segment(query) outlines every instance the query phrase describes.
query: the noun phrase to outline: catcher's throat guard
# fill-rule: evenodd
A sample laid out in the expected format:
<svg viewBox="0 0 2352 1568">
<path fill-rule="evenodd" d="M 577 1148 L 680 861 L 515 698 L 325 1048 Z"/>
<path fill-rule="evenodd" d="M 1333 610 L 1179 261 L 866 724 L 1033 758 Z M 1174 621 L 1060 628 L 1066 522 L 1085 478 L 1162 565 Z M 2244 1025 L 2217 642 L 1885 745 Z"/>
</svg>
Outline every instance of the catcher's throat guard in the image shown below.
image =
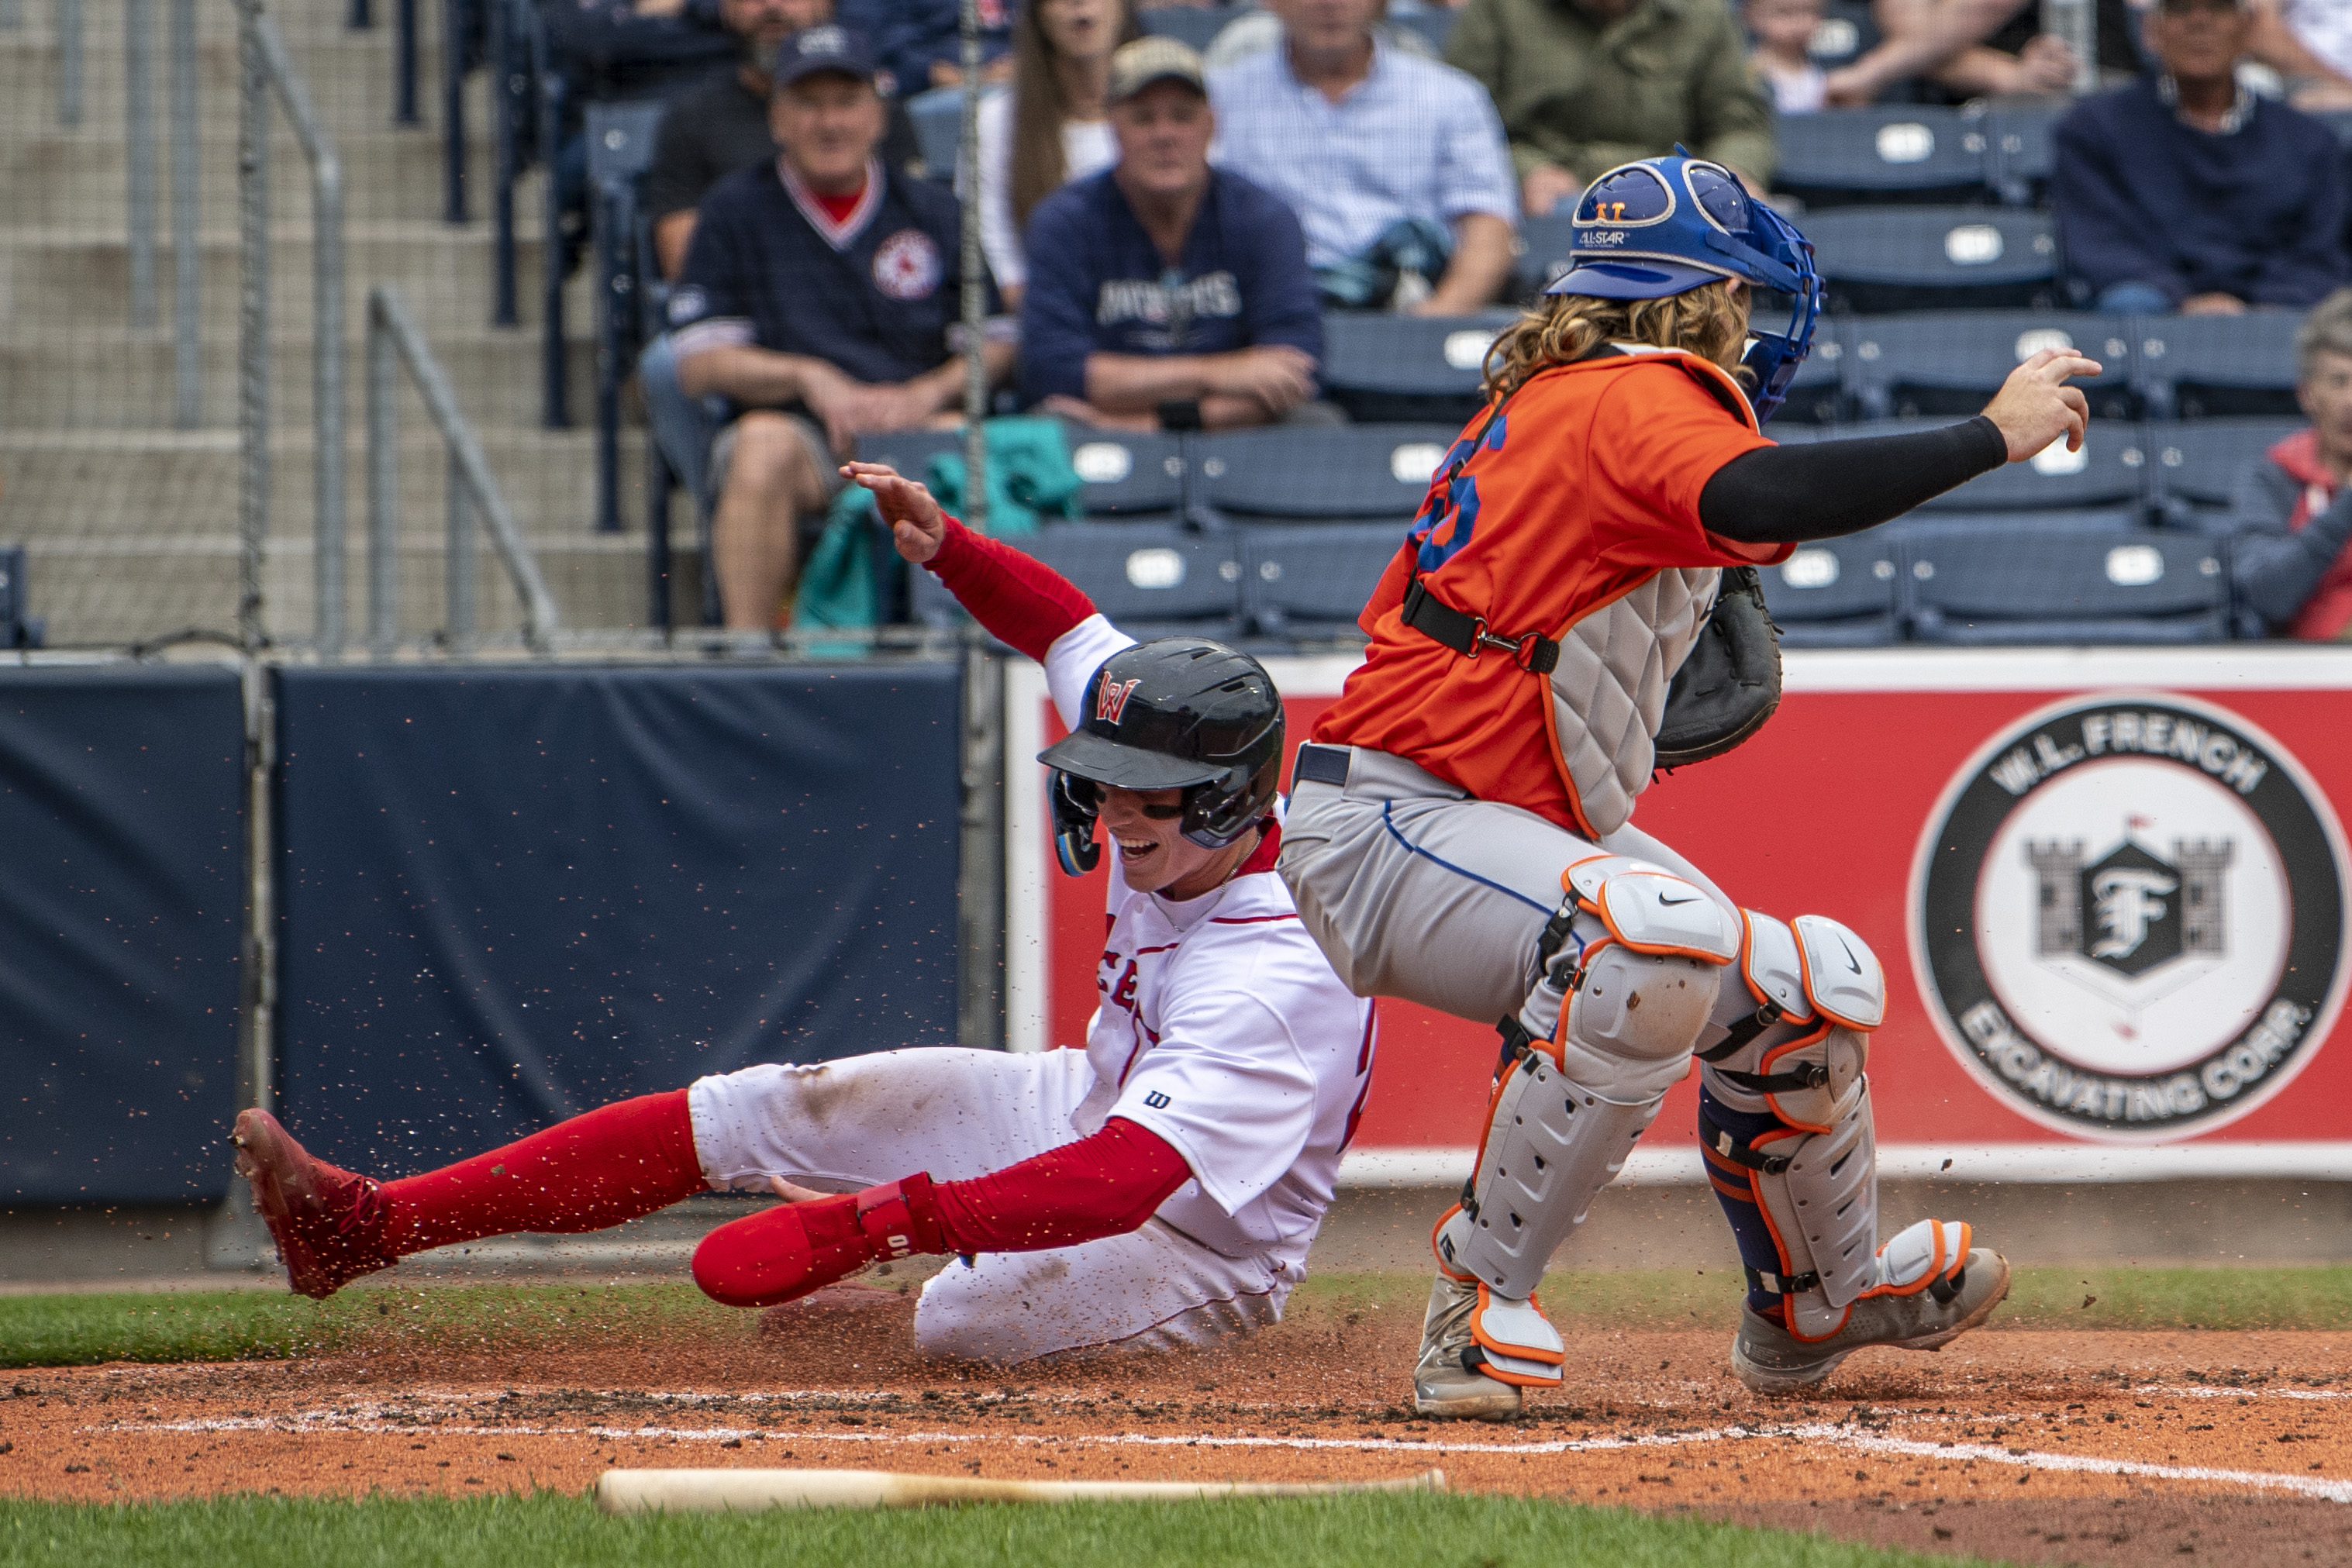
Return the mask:
<svg viewBox="0 0 2352 1568">
<path fill-rule="evenodd" d="M 1100 862 L 1095 831 L 1105 788 L 1181 791 L 1181 833 L 1191 841 L 1213 850 L 1229 845 L 1271 809 L 1285 743 L 1282 699 L 1264 668 L 1247 654 L 1202 638 L 1164 638 L 1127 647 L 1107 660 L 1087 682 L 1077 727 L 1037 757 L 1054 771 L 1049 792 L 1058 860 L 1067 874 L 1085 874 Z"/>
<path fill-rule="evenodd" d="M 1808 357 L 1822 306 L 1822 287 L 1810 244 L 1788 219 L 1748 193 L 1736 175 L 1721 164 L 1691 157 L 1678 145 L 1675 155 L 1627 162 L 1602 174 L 1580 197 L 1571 221 L 1570 267 L 1546 293 L 1627 300 L 1661 298 L 1736 277 L 1750 286 L 1751 313 L 1762 304 L 1759 290 L 1789 298 L 1789 319 L 1776 331 L 1752 327 L 1741 364 L 1753 379 L 1747 393 L 1759 425 L 1780 408 L 1801 362 Z"/>
</svg>

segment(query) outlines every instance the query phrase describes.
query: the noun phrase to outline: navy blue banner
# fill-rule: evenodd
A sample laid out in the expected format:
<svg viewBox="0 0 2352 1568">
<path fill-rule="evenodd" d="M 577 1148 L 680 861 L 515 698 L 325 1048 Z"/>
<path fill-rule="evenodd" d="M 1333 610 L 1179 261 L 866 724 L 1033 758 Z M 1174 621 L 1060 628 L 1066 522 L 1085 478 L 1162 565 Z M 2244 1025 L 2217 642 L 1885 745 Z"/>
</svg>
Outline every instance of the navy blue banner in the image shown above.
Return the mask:
<svg viewBox="0 0 2352 1568">
<path fill-rule="evenodd" d="M 938 665 L 285 670 L 278 683 L 281 1098 L 289 1129 L 323 1157 L 373 1174 L 403 1175 L 488 1147 L 599 1104 L 763 1061 L 804 1061 L 952 1040 L 956 988 L 961 666 Z"/>
<path fill-rule="evenodd" d="M 244 719 L 237 674 L 226 668 L 162 665 L 0 669 L 0 1204 L 35 1206 L 217 1200 L 229 1183 L 228 1122 L 234 1108 L 242 904 Z"/>
</svg>

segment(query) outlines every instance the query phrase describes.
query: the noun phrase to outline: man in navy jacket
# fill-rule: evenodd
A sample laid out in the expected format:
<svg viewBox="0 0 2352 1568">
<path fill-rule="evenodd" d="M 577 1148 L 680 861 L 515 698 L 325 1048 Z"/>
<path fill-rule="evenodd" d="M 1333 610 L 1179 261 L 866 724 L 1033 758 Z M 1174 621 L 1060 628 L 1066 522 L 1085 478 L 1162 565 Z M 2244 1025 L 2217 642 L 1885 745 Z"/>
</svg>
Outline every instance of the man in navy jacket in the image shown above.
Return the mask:
<svg viewBox="0 0 2352 1568">
<path fill-rule="evenodd" d="M 2162 73 L 2082 101 L 2057 127 L 2052 195 L 2069 269 L 2101 309 L 2142 313 L 2236 314 L 2254 306 L 2304 307 L 2316 302 L 2347 278 L 2345 162 L 2332 131 L 2318 120 L 2249 92 L 2233 76 L 2253 16 L 2242 0 L 2161 0 L 2147 29 Z"/>
<path fill-rule="evenodd" d="M 1313 401 L 1323 343 L 1318 301 L 1298 220 L 1281 198 L 1207 162 L 1214 124 L 1196 53 L 1172 38 L 1146 37 L 1123 46 L 1113 57 L 1108 114 L 1121 153 L 1114 168 L 1056 191 L 1034 210 L 1024 242 L 1033 272 L 1022 308 L 1021 386 L 1024 402 L 1070 418 L 1142 429 L 1234 427 L 1289 418 Z"/>
</svg>

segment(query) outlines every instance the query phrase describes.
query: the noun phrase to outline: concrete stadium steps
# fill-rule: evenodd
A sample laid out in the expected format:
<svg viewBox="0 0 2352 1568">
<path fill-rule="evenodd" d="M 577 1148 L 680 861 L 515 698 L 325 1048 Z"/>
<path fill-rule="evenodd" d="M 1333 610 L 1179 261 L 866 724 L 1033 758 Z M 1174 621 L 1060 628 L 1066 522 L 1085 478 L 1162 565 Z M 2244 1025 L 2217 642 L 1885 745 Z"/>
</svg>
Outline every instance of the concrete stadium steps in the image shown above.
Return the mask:
<svg viewBox="0 0 2352 1568">
<path fill-rule="evenodd" d="M 121 645 L 193 627 L 234 633 L 239 590 L 238 538 L 234 531 L 165 541 L 131 539 L 36 541 L 27 546 L 36 611 L 47 617 L 51 646 Z M 531 541 L 565 628 L 631 628 L 646 624 L 645 555 L 639 538 L 573 534 Z M 275 641 L 303 643 L 313 635 L 314 564 L 309 539 L 274 540 L 264 571 L 265 625 Z M 404 532 L 398 567 L 404 636 L 412 641 L 443 625 L 444 544 L 437 533 Z M 502 568 L 485 545 L 477 562 L 478 629 L 486 635 L 512 632 L 521 625 L 518 603 Z M 351 554 L 347 625 L 353 643 L 365 641 L 365 557 L 355 535 Z"/>
<path fill-rule="evenodd" d="M 0 329 L 0 431 L 170 430 L 175 418 L 174 350 L 167 329 L 135 334 L 120 327 L 42 337 Z M 477 329 L 428 335 L 430 346 L 455 386 L 461 410 L 478 430 L 494 425 L 535 430 L 542 422 L 538 329 Z M 312 344 L 296 340 L 275 342 L 270 354 L 273 423 L 281 429 L 309 429 L 312 406 Z M 237 346 L 232 336 L 200 339 L 200 418 L 205 427 L 226 427 L 237 419 Z M 593 420 L 594 344 L 583 334 L 567 343 L 567 389 L 573 427 L 585 431 Z M 356 431 L 364 416 L 363 321 L 355 318 L 346 341 L 346 418 Z M 425 416 L 403 372 L 403 424 L 422 426 Z M 234 332 L 234 321 L 207 311 L 206 333 Z"/>
<path fill-rule="evenodd" d="M 376 26 L 366 33 L 347 31 L 331 4 L 314 12 L 273 9 L 295 66 L 309 82 L 320 119 L 334 135 L 391 127 L 395 103 L 394 35 L 387 5 Z M 0 33 L 0 137 L 58 129 L 58 50 L 47 5 L 31 0 L 24 27 Z M 82 128 L 120 127 L 126 117 L 128 68 L 122 5 L 87 3 L 82 59 Z M 239 76 L 235 6 L 210 0 L 198 5 L 197 92 L 200 117 L 234 131 Z M 419 115 L 437 119 L 439 7 L 420 5 Z M 169 38 L 168 5 L 154 5 L 154 77 L 159 118 L 165 112 Z M 468 85 L 479 103 L 479 79 Z"/>
<path fill-rule="evenodd" d="M 236 431 L 38 431 L 0 430 L 0 532 L 12 541 L 152 539 L 165 546 L 184 536 L 238 532 L 241 462 Z M 490 426 L 479 432 L 489 467 L 519 524 L 535 543 L 593 534 L 594 442 L 592 434 Z M 446 510 L 446 448 L 436 433 L 413 407 L 403 423 L 398 469 L 402 523 L 410 530 L 438 528 Z M 314 444 L 307 429 L 280 426 L 272 449 L 270 529 L 274 541 L 310 538 L 315 525 Z M 345 449 L 346 511 L 356 542 L 366 518 L 366 448 L 363 434 L 354 427 Z M 623 434 L 621 479 L 625 521 L 638 521 L 646 447 L 645 432 Z"/>
<path fill-rule="evenodd" d="M 0 221 L 15 226 L 86 231 L 124 228 L 128 223 L 128 144 L 120 124 L 86 125 L 79 133 L 47 128 L 26 135 L 0 129 Z M 345 174 L 347 215 L 355 221 L 439 222 L 443 213 L 441 141 L 435 131 L 379 127 L 337 138 Z M 233 119 L 208 122 L 197 144 L 201 227 L 235 232 L 238 175 L 237 146 Z M 307 215 L 310 200 L 310 168 L 281 117 L 270 147 L 270 207 L 278 223 Z M 159 243 L 168 248 L 172 222 L 170 151 L 159 127 L 157 225 Z M 486 209 L 494 161 L 487 141 L 469 147 L 468 178 L 477 216 Z M 524 217 L 533 233 L 541 226 L 536 183 Z"/>
<path fill-rule="evenodd" d="M 454 229 L 435 221 L 347 223 L 344 240 L 346 310 L 358 320 L 371 286 L 388 283 L 398 287 L 419 327 L 431 338 L 488 327 L 494 304 L 493 235 L 487 222 Z M 130 283 L 129 246 L 119 225 L 59 229 L 0 226 L 0 336 L 73 331 L 80 323 L 117 324 L 127 320 Z M 272 214 L 270 321 L 275 334 L 299 338 L 312 326 L 312 240 L 307 210 Z M 207 320 L 234 324 L 240 295 L 238 238 L 233 227 L 199 230 L 199 286 Z M 520 315 L 533 334 L 538 329 L 541 245 L 534 233 L 516 246 Z M 566 313 L 584 331 L 589 322 L 587 271 L 582 267 L 567 283 Z M 169 242 L 158 243 L 158 287 L 167 301 L 173 264 Z"/>
</svg>

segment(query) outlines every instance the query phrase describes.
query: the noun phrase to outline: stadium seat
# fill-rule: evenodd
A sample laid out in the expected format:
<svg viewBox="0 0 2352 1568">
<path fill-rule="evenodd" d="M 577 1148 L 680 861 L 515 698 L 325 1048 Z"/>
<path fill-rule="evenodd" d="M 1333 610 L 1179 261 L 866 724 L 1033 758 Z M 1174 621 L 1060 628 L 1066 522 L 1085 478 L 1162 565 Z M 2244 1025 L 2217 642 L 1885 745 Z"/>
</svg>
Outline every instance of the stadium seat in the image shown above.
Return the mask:
<svg viewBox="0 0 2352 1568">
<path fill-rule="evenodd" d="M 1786 647 L 1880 647 L 1901 640 L 1900 576 L 1903 555 L 1899 542 L 1876 528 L 1866 533 L 1801 545 L 1785 562 L 1759 569 L 1768 605 Z"/>
<path fill-rule="evenodd" d="M 2095 419 L 2131 419 L 2137 412 L 2131 371 L 2131 324 L 2121 317 L 2013 312 L 1938 312 L 1869 318 L 1853 321 L 1847 379 L 1864 419 L 1975 414 L 2023 360 L 2043 348 L 2073 348 L 2102 362 L 2102 375 L 2072 383 L 2086 392 Z"/>
<path fill-rule="evenodd" d="M 1335 313 L 1325 316 L 1326 352 L 1318 374 L 1328 396 L 1360 423 L 1434 423 L 1459 425 L 1478 413 L 1486 351 L 1501 329 L 1517 318 L 1512 311 L 1491 311 L 1469 318 L 1421 318 L 1367 313 Z"/>
<path fill-rule="evenodd" d="M 951 183 L 955 177 L 963 119 L 962 88 L 951 86 L 928 89 L 905 99 L 905 105 L 928 175 L 934 180 Z M 1002 89 L 990 88 L 984 97 Z"/>
<path fill-rule="evenodd" d="M 1021 547 L 1065 575 L 1088 594 L 1098 610 L 1122 629 L 1139 638 L 1188 633 L 1230 641 L 1244 628 L 1241 549 L 1233 534 L 1206 535 L 1174 526 L 1140 523 L 1076 523 L 1052 527 L 1021 539 Z"/>
<path fill-rule="evenodd" d="M 1814 246 L 1832 309 L 1863 314 L 1938 308 L 2050 308 L 2059 298 L 2057 242 L 2049 214 L 2011 209 L 1938 206 L 1850 208 L 1809 214 L 1802 224 Z"/>
<path fill-rule="evenodd" d="M 2003 202 L 2016 206 L 2037 204 L 2052 172 L 2053 152 L 2053 130 L 2064 109 L 2020 105 L 1998 109 L 1992 116 L 1990 183 Z"/>
<path fill-rule="evenodd" d="M 1315 521 L 1391 519 L 1397 537 L 1421 507 L 1433 473 L 1461 429 L 1455 425 L 1406 424 L 1318 429 L 1266 429 L 1199 437 L 1192 443 L 1200 500 L 1218 517 Z"/>
<path fill-rule="evenodd" d="M 1454 8 L 1439 6 L 1413 12 L 1390 15 L 1386 19 L 1390 28 L 1414 34 L 1427 43 L 1434 56 L 1442 59 L 1448 38 L 1459 13 Z"/>
<path fill-rule="evenodd" d="M 1572 214 L 1564 207 L 1550 214 L 1521 220 L 1520 250 L 1514 265 L 1513 297 L 1526 302 L 1533 299 L 1570 267 L 1573 231 Z"/>
<path fill-rule="evenodd" d="M 1189 462 L 1182 439 L 1172 435 L 1141 434 L 1066 426 L 1072 465 L 1084 485 L 1082 502 L 1089 517 L 1155 518 L 1171 522 L 1186 508 Z"/>
<path fill-rule="evenodd" d="M 2262 458 L 2277 441 L 2305 427 L 2304 420 L 2250 419 L 2216 419 L 2143 427 L 2143 438 L 2151 455 L 2158 502 L 2165 520 L 2176 526 L 2203 528 L 2216 526 L 2226 517 L 2238 477 L 2248 463 Z"/>
<path fill-rule="evenodd" d="M 585 116 L 596 360 L 597 522 L 600 531 L 620 532 L 618 489 L 619 388 L 653 331 L 645 304 L 657 276 L 646 268 L 639 241 L 638 183 L 650 161 L 661 104 L 589 104 Z M 553 352 L 563 352 L 560 338 Z"/>
<path fill-rule="evenodd" d="M 1852 413 L 1845 386 L 1847 364 L 1850 361 L 1853 323 L 1832 318 L 1822 318 L 1817 323 L 1811 352 L 1800 365 L 1783 401 L 1766 434 L 1781 440 L 1781 432 L 1802 425 L 1830 425 L 1847 419 Z M 1785 320 L 1784 308 L 1776 308 L 1769 302 L 1776 297 L 1767 295 L 1758 307 L 1758 319 Z"/>
<path fill-rule="evenodd" d="M 1262 636 L 1317 640 L 1357 634 L 1357 618 L 1406 536 L 1403 521 L 1393 524 L 1249 526 L 1238 530 L 1243 548 L 1244 603 L 1254 630 Z"/>
<path fill-rule="evenodd" d="M 1827 0 L 1821 21 L 1807 46 L 1807 54 L 1813 63 L 1825 71 L 1832 71 L 1849 64 L 1879 44 L 1882 36 L 1869 5 L 1863 0 Z"/>
<path fill-rule="evenodd" d="M 1983 115 L 1967 116 L 1958 110 L 1925 105 L 1882 105 L 1780 117 L 1776 123 L 1780 156 L 1773 188 L 1803 199 L 1810 208 L 1894 202 L 1962 202 L 1981 197 L 1990 186 L 1989 125 Z"/>
<path fill-rule="evenodd" d="M 1915 637 L 1924 642 L 1967 645 L 2032 643 L 2181 643 L 2222 641 L 2228 637 L 2230 593 L 2219 543 L 2184 534 L 2145 531 L 2102 535 L 2045 529 L 2032 525 L 2003 524 L 1941 530 L 1906 539 L 1908 607 Z"/>
<path fill-rule="evenodd" d="M 2293 340 L 2303 319 L 2300 313 L 2263 308 L 2235 317 L 2151 317 L 2137 319 L 2139 379 L 2150 417 L 2188 419 L 2230 416 L 2290 418 L 2300 413 L 2294 395 L 2296 371 Z"/>
<path fill-rule="evenodd" d="M 1142 33 L 1175 37 L 1199 51 L 1205 51 L 1219 31 L 1233 20 L 1257 8 L 1253 5 L 1204 7 L 1171 5 L 1142 8 L 1136 14 Z"/>
</svg>

